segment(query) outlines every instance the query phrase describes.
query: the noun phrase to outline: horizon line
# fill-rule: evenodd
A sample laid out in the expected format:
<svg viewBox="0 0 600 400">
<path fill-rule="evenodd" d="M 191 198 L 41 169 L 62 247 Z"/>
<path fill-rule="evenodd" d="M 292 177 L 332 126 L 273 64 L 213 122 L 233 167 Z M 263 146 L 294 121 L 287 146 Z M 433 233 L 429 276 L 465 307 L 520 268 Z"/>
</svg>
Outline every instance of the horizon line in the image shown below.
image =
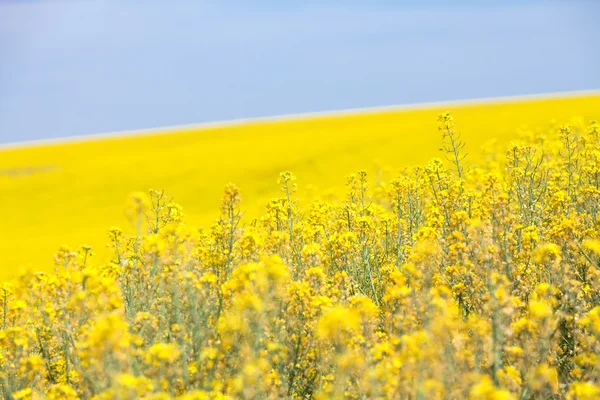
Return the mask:
<svg viewBox="0 0 600 400">
<path fill-rule="evenodd" d="M 323 111 L 241 118 L 226 120 L 174 125 L 160 127 L 87 134 L 44 139 L 38 139 L 5 143 L 0 143 L 0 150 L 20 149 L 46 145 L 78 143 L 106 139 L 113 139 L 164 134 L 172 134 L 183 131 L 233 127 L 256 123 L 270 123 L 296 121 L 301 121 L 326 117 L 339 117 L 355 115 L 366 115 L 381 112 L 388 112 L 432 109 L 446 106 L 450 107 L 489 104 L 507 103 L 532 100 L 547 100 L 576 97 L 588 95 L 600 95 L 600 89 L 590 89 L 588 90 L 581 90 L 532 94 L 490 97 L 456 100 L 449 100 L 429 102 L 353 108 Z"/>
</svg>

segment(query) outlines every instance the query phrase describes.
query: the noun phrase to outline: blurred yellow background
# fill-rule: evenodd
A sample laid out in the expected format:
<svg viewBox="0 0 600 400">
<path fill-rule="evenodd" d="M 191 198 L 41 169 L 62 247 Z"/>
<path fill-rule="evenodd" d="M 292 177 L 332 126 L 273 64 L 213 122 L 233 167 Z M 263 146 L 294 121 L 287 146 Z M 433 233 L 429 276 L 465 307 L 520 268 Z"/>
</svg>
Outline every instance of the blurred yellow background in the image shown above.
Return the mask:
<svg viewBox="0 0 600 400">
<path fill-rule="evenodd" d="M 107 229 L 114 225 L 129 229 L 124 209 L 128 196 L 135 191 L 146 191 L 151 188 L 163 189 L 182 205 L 189 226 L 207 226 L 216 215 L 223 187 L 230 181 L 241 187 L 244 211 L 256 216 L 271 197 L 277 196 L 277 178 L 280 171 L 289 170 L 297 175 L 300 197 L 310 186 L 320 189 L 343 186 L 345 176 L 359 169 L 374 170 L 377 164 L 395 167 L 424 163 L 440 154 L 441 137 L 437 129 L 436 117 L 441 111 L 449 110 L 453 113 L 469 154 L 468 162 L 476 163 L 482 145 L 492 138 L 503 144 L 516 138 L 518 129 L 525 127 L 535 130 L 548 129 L 554 119 L 559 124 L 577 116 L 585 120 L 600 119 L 600 93 L 573 97 L 475 104 L 392 111 L 377 111 L 360 114 L 271 122 L 248 123 L 237 126 L 217 127 L 116 138 L 93 139 L 57 144 L 5 149 L 0 151 L 0 208 L 3 212 L 0 228 L 0 278 L 10 278 L 22 267 L 44 270 L 53 268 L 53 255 L 60 244 L 75 247 L 85 244 L 93 246 L 100 262 L 104 259 Z"/>
</svg>

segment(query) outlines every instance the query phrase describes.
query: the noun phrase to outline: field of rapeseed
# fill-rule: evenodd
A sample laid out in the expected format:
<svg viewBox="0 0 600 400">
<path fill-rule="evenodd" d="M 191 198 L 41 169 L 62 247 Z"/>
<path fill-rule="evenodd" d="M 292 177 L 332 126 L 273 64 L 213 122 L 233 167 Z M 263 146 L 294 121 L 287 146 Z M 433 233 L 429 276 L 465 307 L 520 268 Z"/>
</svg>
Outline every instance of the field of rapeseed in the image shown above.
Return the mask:
<svg viewBox="0 0 600 400">
<path fill-rule="evenodd" d="M 110 262 L 97 262 L 90 247 L 59 249 L 54 273 L 25 273 L 0 288 L 0 396 L 11 399 L 94 399 L 352 398 L 592 399 L 600 397 L 600 125 L 594 122 L 558 125 L 542 132 L 524 131 L 517 142 L 483 151 L 479 167 L 464 156 L 471 143 L 459 134 L 463 121 L 444 112 L 437 117 L 439 146 L 445 159 L 434 159 L 422 166 L 407 167 L 397 174 L 360 172 L 347 176 L 343 198 L 300 202 L 295 175 L 283 171 L 277 181 L 279 194 L 269 202 L 263 215 L 255 218 L 242 215 L 242 195 L 235 185 L 226 185 L 216 222 L 207 229 L 197 230 L 186 224 L 184 210 L 161 190 L 132 194 L 126 213 L 133 229 L 110 228 L 107 237 L 111 252 Z"/>
<path fill-rule="evenodd" d="M 0 227 L 0 279 L 13 277 L 20 266 L 50 271 L 52 264 L 52 255 L 60 245 L 92 245 L 97 259 L 107 263 L 110 253 L 105 250 L 105 232 L 110 225 L 129 226 L 128 216 L 122 212 L 130 192 L 160 188 L 174 196 L 185 209 L 187 223 L 192 226 L 209 226 L 216 217 L 222 188 L 227 182 L 236 182 L 244 196 L 243 210 L 247 217 L 260 216 L 268 200 L 278 195 L 275 182 L 280 171 L 291 170 L 299 177 L 298 195 L 305 203 L 317 197 L 327 199 L 326 192 L 343 195 L 345 175 L 360 169 L 366 170 L 374 181 L 384 165 L 394 169 L 414 165 L 423 165 L 431 158 L 440 156 L 439 139 L 436 133 L 436 116 L 447 108 L 424 108 L 272 122 L 258 122 L 233 126 L 183 130 L 169 133 L 107 139 L 92 139 L 55 144 L 0 149 L 0 207 L 3 211 Z M 572 117 L 600 120 L 600 93 L 572 97 L 456 105 L 448 108 L 460 122 L 461 132 L 468 145 L 471 164 L 483 162 L 479 149 L 492 138 L 502 145 L 508 144 L 522 127 L 540 133 L 553 129 L 552 118 L 561 123 L 569 122 Z"/>
</svg>

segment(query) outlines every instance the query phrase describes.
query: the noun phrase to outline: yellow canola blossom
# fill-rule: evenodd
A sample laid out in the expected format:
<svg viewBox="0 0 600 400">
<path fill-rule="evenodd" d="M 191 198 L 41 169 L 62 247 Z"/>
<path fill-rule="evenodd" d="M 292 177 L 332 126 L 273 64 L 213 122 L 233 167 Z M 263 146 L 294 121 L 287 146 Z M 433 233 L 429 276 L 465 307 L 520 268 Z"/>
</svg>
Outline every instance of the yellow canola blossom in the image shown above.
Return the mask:
<svg viewBox="0 0 600 400">
<path fill-rule="evenodd" d="M 600 161 L 600 125 L 592 120 L 523 133 L 514 143 L 490 148 L 478 156 L 489 161 L 480 165 L 464 155 L 469 143 L 461 133 L 462 120 L 450 112 L 439 117 L 438 139 L 446 156 L 392 173 L 371 174 L 363 169 L 347 177 L 344 195 L 301 200 L 301 180 L 288 170 L 272 181 L 274 196 L 258 216 L 243 215 L 243 191 L 233 184 L 226 185 L 214 222 L 204 229 L 192 229 L 181 206 L 165 191 L 134 192 L 125 210 L 131 225 L 105 229 L 106 259 L 95 257 L 89 246 L 57 248 L 54 272 L 26 271 L 0 286 L 0 398 L 21 399 L 288 399 L 592 399 L 600 396 Z"/>
</svg>

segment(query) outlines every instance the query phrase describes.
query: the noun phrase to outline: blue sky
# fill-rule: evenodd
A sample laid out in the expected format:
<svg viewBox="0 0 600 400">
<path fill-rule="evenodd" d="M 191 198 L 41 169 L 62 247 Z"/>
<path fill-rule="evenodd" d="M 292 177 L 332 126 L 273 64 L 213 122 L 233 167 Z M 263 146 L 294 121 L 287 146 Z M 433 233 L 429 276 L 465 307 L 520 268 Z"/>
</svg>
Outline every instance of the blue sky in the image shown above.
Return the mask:
<svg viewBox="0 0 600 400">
<path fill-rule="evenodd" d="M 600 1 L 502 1 L 490 6 L 491 2 L 469 1 L 448 2 L 444 1 L 340 0 L 281 1 L 269 0 L 150 1 L 120 0 L 78 0 L 12 1 L 0 0 L 0 143 L 240 118 L 362 107 L 600 88 L 600 23 Z"/>
</svg>

